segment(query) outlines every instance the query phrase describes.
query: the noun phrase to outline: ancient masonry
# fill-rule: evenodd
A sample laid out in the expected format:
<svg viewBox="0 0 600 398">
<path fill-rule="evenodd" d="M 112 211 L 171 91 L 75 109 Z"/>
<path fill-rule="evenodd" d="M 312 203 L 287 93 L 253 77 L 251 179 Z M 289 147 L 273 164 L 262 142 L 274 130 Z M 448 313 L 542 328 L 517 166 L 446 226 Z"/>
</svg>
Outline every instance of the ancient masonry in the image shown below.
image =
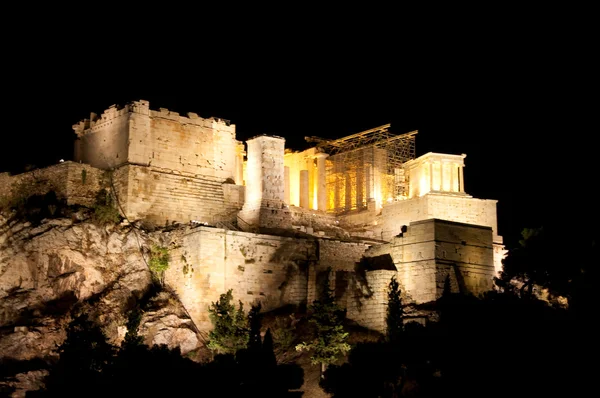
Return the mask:
<svg viewBox="0 0 600 398">
<path fill-rule="evenodd" d="M 175 288 L 198 327 L 210 328 L 207 307 L 229 288 L 247 307 L 259 299 L 267 310 L 290 304 L 309 304 L 317 298 L 328 269 L 338 303 L 347 308 L 348 317 L 371 329 L 384 331 L 388 283 L 395 275 L 402 287 L 404 302 L 418 305 L 436 301 L 448 280 L 452 290 L 477 294 L 493 289 L 492 278 L 500 268 L 505 251 L 497 229 L 496 200 L 474 198 L 465 192 L 463 168 L 466 155 L 431 153 L 415 157 L 415 132 L 394 136 L 386 125 L 335 140 L 305 137 L 316 146 L 301 152 L 285 148 L 285 138 L 261 134 L 242 143 L 236 139 L 235 125 L 221 118 L 202 118 L 192 112 L 184 116 L 166 109 L 151 110 L 148 101 L 141 100 L 119 107 L 115 105 L 72 126 L 76 134 L 74 160 L 16 176 L 0 173 L 0 195 L 5 194 L 21 180 L 43 177 L 67 202 L 89 205 L 108 171 L 121 208 L 129 221 L 139 220 L 160 225 L 179 223 L 193 224 L 180 238 L 180 244 L 171 250 L 171 263 L 165 281 Z"/>
</svg>

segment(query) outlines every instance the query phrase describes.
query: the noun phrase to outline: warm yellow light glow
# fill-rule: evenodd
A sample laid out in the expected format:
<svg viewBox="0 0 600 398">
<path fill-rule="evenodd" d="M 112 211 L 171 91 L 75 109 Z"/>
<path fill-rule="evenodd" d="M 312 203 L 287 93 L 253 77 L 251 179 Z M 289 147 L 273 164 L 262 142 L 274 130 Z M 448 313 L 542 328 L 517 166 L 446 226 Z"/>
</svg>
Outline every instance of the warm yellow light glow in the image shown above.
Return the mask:
<svg viewBox="0 0 600 398">
<path fill-rule="evenodd" d="M 442 163 L 442 179 L 443 181 L 442 190 L 447 191 L 451 191 L 451 165 L 446 163 Z"/>
<path fill-rule="evenodd" d="M 424 176 L 423 172 L 419 182 L 419 196 L 423 196 L 425 194 L 429 191 L 429 177 L 425 175 Z"/>
<path fill-rule="evenodd" d="M 432 165 L 432 170 L 433 176 L 432 181 L 432 185 L 429 189 L 435 191 L 440 191 L 441 189 L 441 166 L 440 162 L 434 162 Z"/>
<path fill-rule="evenodd" d="M 319 179 L 315 178 L 313 180 L 313 190 L 312 195 L 313 201 L 312 208 L 316 210 L 321 210 L 319 209 L 318 208 L 318 180 Z"/>
</svg>

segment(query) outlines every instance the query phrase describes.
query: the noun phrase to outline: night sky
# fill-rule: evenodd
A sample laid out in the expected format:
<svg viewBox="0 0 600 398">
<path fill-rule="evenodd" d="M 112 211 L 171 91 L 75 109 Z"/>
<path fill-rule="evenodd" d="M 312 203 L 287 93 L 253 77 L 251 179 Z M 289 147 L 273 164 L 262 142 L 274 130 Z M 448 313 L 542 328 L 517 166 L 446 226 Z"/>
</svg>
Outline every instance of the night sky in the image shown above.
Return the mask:
<svg viewBox="0 0 600 398">
<path fill-rule="evenodd" d="M 191 17 L 186 9 L 166 9 L 162 18 L 132 18 L 113 12 L 99 16 L 46 18 L 44 10 L 18 18 L 21 32 L 34 28 L 33 37 L 18 33 L 5 36 L 3 84 L 3 141 L 0 171 L 21 172 L 27 164 L 40 167 L 72 158 L 73 125 L 93 112 L 100 114 L 112 104 L 122 105 L 138 99 L 149 100 L 151 109 L 168 108 L 184 115 L 188 112 L 228 119 L 235 125 L 239 141 L 261 133 L 286 137 L 286 146 L 298 150 L 308 147 L 303 136 L 337 138 L 389 123 L 396 134 L 417 130 L 416 156 L 429 152 L 465 154 L 465 191 L 477 198 L 498 199 L 499 232 L 510 246 L 522 229 L 591 215 L 586 203 L 594 201 L 579 184 L 592 173 L 592 136 L 598 133 L 593 115 L 598 109 L 590 95 L 596 96 L 592 48 L 588 47 L 592 28 L 584 22 L 567 25 L 543 21 L 530 25 L 536 10 L 497 23 L 489 20 L 438 23 L 428 19 L 406 27 L 411 18 L 382 9 L 367 15 L 356 9 L 351 17 L 340 18 L 337 14 L 283 13 L 281 18 L 232 17 L 229 13 L 209 13 Z"/>
</svg>

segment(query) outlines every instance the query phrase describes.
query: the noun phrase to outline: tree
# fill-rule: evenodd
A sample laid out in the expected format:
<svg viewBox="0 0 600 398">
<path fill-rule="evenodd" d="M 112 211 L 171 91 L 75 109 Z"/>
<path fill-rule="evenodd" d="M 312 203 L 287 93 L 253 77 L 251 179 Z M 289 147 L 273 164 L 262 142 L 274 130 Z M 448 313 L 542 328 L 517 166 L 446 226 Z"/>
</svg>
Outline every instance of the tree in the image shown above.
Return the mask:
<svg viewBox="0 0 600 398">
<path fill-rule="evenodd" d="M 213 329 L 209 333 L 209 337 L 208 348 L 219 354 L 234 354 L 239 350 L 247 347 L 249 340 L 249 334 L 248 321 L 243 309 L 243 305 L 240 300 L 238 310 L 231 302 L 233 298 L 231 288 L 226 293 L 222 294 L 217 302 L 213 302 L 209 308 L 209 317 L 213 325 Z"/>
<path fill-rule="evenodd" d="M 332 268 L 329 268 L 324 283 L 323 297 L 319 300 L 315 300 L 309 309 L 310 313 L 309 318 L 309 322 L 315 326 L 316 332 L 315 337 L 310 343 L 302 342 L 296 346 L 296 350 L 301 351 L 312 351 L 311 360 L 313 364 L 321 364 L 321 378 L 328 364 L 336 362 L 340 356 L 346 354 L 351 348 L 347 341 L 349 333 L 345 332 L 343 322 L 347 311 L 338 306 L 334 300 L 333 292 L 329 285 L 329 274 Z"/>
<path fill-rule="evenodd" d="M 115 350 L 113 346 L 109 344 L 102 330 L 85 315 L 80 315 L 71 322 L 67 329 L 67 338 L 58 349 L 60 356 L 58 362 L 53 367 L 45 381 L 45 387 L 44 395 L 51 396 L 81 396 L 84 391 L 88 391 L 90 396 L 102 396 L 103 389 L 110 378 L 111 368 L 114 360 Z"/>
<path fill-rule="evenodd" d="M 386 321 L 387 331 L 386 335 L 389 342 L 395 344 L 399 342 L 403 329 L 403 312 L 401 298 L 401 290 L 394 274 L 388 286 L 388 301 L 386 317 Z"/>
<path fill-rule="evenodd" d="M 248 321 L 249 335 L 248 348 L 251 350 L 260 350 L 262 347 L 261 333 L 262 321 L 262 315 L 260 312 L 262 308 L 262 304 L 259 302 L 258 304 L 252 305 L 248 315 Z"/>
<path fill-rule="evenodd" d="M 526 228 L 521 232 L 522 238 L 519 242 L 519 246 L 510 250 L 502 262 L 503 268 L 500 277 L 496 279 L 496 283 L 506 291 L 516 290 L 513 281 L 520 285 L 518 292 L 522 298 L 532 298 L 535 288 L 546 289 L 551 296 L 560 296 L 569 298 L 574 291 L 574 281 L 578 280 L 588 266 L 585 255 L 591 246 L 586 243 L 587 237 L 583 235 L 578 235 L 574 237 L 551 228 L 539 227 L 541 228 Z"/>
</svg>

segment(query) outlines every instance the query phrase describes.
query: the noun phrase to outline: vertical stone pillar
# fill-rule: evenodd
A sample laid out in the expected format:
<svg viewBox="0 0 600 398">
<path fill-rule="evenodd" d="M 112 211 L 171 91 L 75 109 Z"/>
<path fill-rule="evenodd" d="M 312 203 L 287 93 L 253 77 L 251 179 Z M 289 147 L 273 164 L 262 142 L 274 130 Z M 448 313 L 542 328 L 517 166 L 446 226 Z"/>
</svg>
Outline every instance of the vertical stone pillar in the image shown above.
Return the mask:
<svg viewBox="0 0 600 398">
<path fill-rule="evenodd" d="M 444 162 L 440 161 L 440 191 L 444 191 L 444 185 L 443 170 Z"/>
<path fill-rule="evenodd" d="M 364 187 L 363 183 L 364 173 L 363 175 L 364 168 L 364 164 L 361 159 L 360 163 L 356 170 L 356 205 L 357 209 L 362 209 L 364 205 L 364 190 L 363 192 Z"/>
<path fill-rule="evenodd" d="M 456 169 L 456 165 L 455 163 L 451 163 L 449 164 L 450 170 L 450 191 L 452 192 L 456 192 L 455 185 L 454 187 L 455 178 L 454 176 L 457 171 Z"/>
<path fill-rule="evenodd" d="M 460 165 L 459 168 L 459 190 L 462 194 L 463 193 L 465 192 L 464 187 L 464 182 L 463 167 L 465 166 Z"/>
<path fill-rule="evenodd" d="M 329 156 L 325 153 L 317 153 L 315 156 L 317 160 L 317 210 L 326 211 L 327 209 L 327 194 L 326 171 L 326 163 L 325 159 Z"/>
<path fill-rule="evenodd" d="M 309 179 L 308 170 L 301 170 L 300 173 L 300 207 L 305 209 L 309 209 Z"/>
<path fill-rule="evenodd" d="M 248 153 L 247 168 L 247 179 L 245 201 L 244 205 L 238 216 L 238 224 L 243 230 L 250 231 L 261 227 L 272 228 L 291 228 L 291 215 L 284 201 L 285 195 L 284 148 L 285 140 L 280 137 L 263 135 L 247 140 Z"/>
<path fill-rule="evenodd" d="M 340 200 L 341 202 L 340 193 L 341 186 L 340 177 L 341 171 L 339 159 L 335 159 L 334 166 L 333 178 L 335 179 L 334 186 L 334 207 L 336 212 L 340 210 L 341 205 Z"/>
<path fill-rule="evenodd" d="M 387 171 L 385 169 L 387 161 L 387 151 L 384 149 L 375 148 L 374 150 L 373 185 L 374 198 L 376 203 L 376 211 L 378 212 L 382 209 L 383 199 L 382 195 L 383 193 L 383 177 Z"/>
<path fill-rule="evenodd" d="M 243 166 L 245 153 L 244 148 L 244 143 L 240 143 L 236 145 L 236 154 L 235 161 L 236 159 L 235 170 L 235 183 L 238 185 L 244 185 L 243 176 Z"/>
<path fill-rule="evenodd" d="M 288 166 L 285 166 L 284 169 L 285 193 L 284 191 L 284 202 L 289 205 L 290 203 L 290 170 Z"/>
<path fill-rule="evenodd" d="M 344 210 L 347 211 L 351 210 L 352 206 L 352 181 L 350 172 L 347 169 L 344 173 L 345 193 L 345 197 Z"/>
<path fill-rule="evenodd" d="M 371 171 L 371 164 L 367 164 L 365 167 L 365 185 L 366 203 L 370 202 L 373 198 L 372 190 Z"/>
<path fill-rule="evenodd" d="M 428 162 L 429 166 L 429 189 L 428 191 L 430 192 L 434 190 L 433 188 L 434 184 L 433 175 L 433 162 L 431 161 Z"/>
</svg>

